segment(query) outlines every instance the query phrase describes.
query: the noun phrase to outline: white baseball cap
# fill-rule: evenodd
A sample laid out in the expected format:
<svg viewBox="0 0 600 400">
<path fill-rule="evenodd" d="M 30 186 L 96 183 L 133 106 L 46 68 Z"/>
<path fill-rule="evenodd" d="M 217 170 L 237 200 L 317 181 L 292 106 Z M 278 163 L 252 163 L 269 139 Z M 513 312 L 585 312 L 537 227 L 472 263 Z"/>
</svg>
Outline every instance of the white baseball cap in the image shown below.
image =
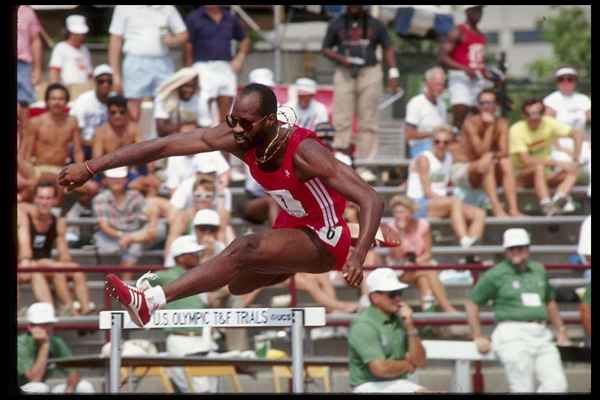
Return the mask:
<svg viewBox="0 0 600 400">
<path fill-rule="evenodd" d="M 273 73 L 270 69 L 266 68 L 260 68 L 252 70 L 249 74 L 249 79 L 250 83 L 256 83 L 261 84 L 272 87 L 275 86 L 274 78 Z"/>
<path fill-rule="evenodd" d="M 49 303 L 39 302 L 33 304 L 28 308 L 27 313 L 27 318 L 30 324 L 41 324 L 54 323 L 59 321 L 55 316 L 55 313 L 53 305 Z"/>
<path fill-rule="evenodd" d="M 172 257 L 175 258 L 181 255 L 195 253 L 202 251 L 206 247 L 198 244 L 194 235 L 184 235 L 186 236 L 181 236 L 174 240 L 171 245 L 170 250 Z"/>
<path fill-rule="evenodd" d="M 555 74 L 555 78 L 557 78 L 564 75 L 570 75 L 577 76 L 577 72 L 574 68 L 570 67 L 562 67 L 557 70 Z"/>
<path fill-rule="evenodd" d="M 126 178 L 127 176 L 128 171 L 126 166 L 121 166 L 123 167 L 119 167 L 111 169 L 105 171 L 104 174 L 106 178 Z"/>
<path fill-rule="evenodd" d="M 217 172 L 217 168 L 215 163 L 210 163 L 203 159 L 199 160 L 195 159 L 193 161 L 193 166 L 196 172 L 207 174 L 211 173 L 215 173 Z"/>
<path fill-rule="evenodd" d="M 93 73 L 93 77 L 95 78 L 101 75 L 108 74 L 112 75 L 113 74 L 113 70 L 112 69 L 109 65 L 105 64 L 101 64 L 94 69 Z"/>
<path fill-rule="evenodd" d="M 317 89 L 317 85 L 315 81 L 311 79 L 307 78 L 300 78 L 296 80 L 295 85 L 298 91 L 298 95 L 309 94 L 313 95 L 316 93 Z"/>
<path fill-rule="evenodd" d="M 405 289 L 408 285 L 399 281 L 395 271 L 389 268 L 378 268 L 370 272 L 366 280 L 368 291 L 370 293 L 377 291 L 393 291 Z"/>
<path fill-rule="evenodd" d="M 66 18 L 66 28 L 68 32 L 76 34 L 87 34 L 89 30 L 85 17 L 81 15 L 71 15 Z"/>
<path fill-rule="evenodd" d="M 504 232 L 503 241 L 503 247 L 506 249 L 511 247 L 520 246 L 530 246 L 530 239 L 529 235 L 525 229 L 521 228 L 510 228 Z"/>
<path fill-rule="evenodd" d="M 202 209 L 197 212 L 194 217 L 193 224 L 194 226 L 199 225 L 205 225 L 220 226 L 221 223 L 219 214 L 215 210 L 209 209 Z"/>
</svg>

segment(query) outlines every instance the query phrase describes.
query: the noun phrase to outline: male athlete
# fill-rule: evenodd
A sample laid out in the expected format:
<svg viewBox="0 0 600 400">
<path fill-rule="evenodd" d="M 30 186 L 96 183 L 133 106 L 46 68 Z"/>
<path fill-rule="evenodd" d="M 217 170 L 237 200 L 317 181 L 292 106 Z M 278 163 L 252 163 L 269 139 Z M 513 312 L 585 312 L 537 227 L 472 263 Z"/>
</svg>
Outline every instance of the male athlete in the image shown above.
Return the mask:
<svg viewBox="0 0 600 400">
<path fill-rule="evenodd" d="M 144 291 L 128 285 L 112 274 L 107 275 L 107 291 L 126 306 L 133 321 L 143 327 L 150 319 L 151 313 L 166 303 L 198 293 L 214 291 L 227 284 L 231 294 L 238 295 L 248 293 L 258 288 L 278 283 L 299 272 L 320 274 L 334 269 L 342 270 L 346 281 L 355 288 L 362 283 L 362 267 L 367 253 L 373 242 L 383 212 L 384 202 L 351 168 L 336 160 L 332 153 L 318 140 L 314 132 L 296 126 L 287 127 L 277 121 L 277 98 L 269 87 L 258 84 L 250 84 L 244 88 L 225 123 L 210 129 L 198 129 L 190 133 L 178 134 L 126 146 L 99 158 L 71 165 L 61 170 L 59 183 L 71 190 L 82 184 L 98 172 L 124 165 L 134 165 L 172 156 L 178 156 L 218 150 L 229 152 L 247 163 L 253 176 L 269 193 L 282 209 L 271 230 L 239 237 L 217 256 L 198 266 L 164 287 L 156 286 Z M 350 232 L 342 217 L 347 198 L 360 206 L 360 230 L 354 247 L 350 250 L 351 240 Z"/>
</svg>

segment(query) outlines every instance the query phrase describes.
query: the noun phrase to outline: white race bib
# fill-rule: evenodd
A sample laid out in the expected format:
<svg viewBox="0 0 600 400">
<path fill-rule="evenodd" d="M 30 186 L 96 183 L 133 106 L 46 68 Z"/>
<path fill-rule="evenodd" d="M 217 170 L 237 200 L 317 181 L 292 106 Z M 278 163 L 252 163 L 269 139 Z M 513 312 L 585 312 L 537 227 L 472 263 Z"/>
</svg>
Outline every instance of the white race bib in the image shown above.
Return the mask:
<svg viewBox="0 0 600 400">
<path fill-rule="evenodd" d="M 336 227 L 323 227 L 317 232 L 320 239 L 326 243 L 334 247 L 336 246 L 342 234 L 343 229 L 340 225 Z"/>
<path fill-rule="evenodd" d="M 522 303 L 524 306 L 533 307 L 537 307 L 542 306 L 541 298 L 540 297 L 538 293 L 522 293 L 521 295 Z"/>
<path fill-rule="evenodd" d="M 288 190 L 283 189 L 279 190 L 266 191 L 277 203 L 277 204 L 289 214 L 295 217 L 300 218 L 306 216 L 307 214 L 300 201 L 296 200 Z"/>
</svg>

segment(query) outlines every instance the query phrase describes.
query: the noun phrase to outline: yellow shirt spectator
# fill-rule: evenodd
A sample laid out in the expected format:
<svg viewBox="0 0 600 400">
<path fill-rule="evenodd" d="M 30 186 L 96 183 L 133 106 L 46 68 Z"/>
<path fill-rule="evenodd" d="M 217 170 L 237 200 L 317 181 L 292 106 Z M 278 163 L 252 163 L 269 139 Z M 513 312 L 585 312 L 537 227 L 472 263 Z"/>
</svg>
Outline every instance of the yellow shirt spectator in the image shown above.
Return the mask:
<svg viewBox="0 0 600 400">
<path fill-rule="evenodd" d="M 545 160 L 550 157 L 552 143 L 558 137 L 569 136 L 572 130 L 570 126 L 560 122 L 554 118 L 549 116 L 544 116 L 539 126 L 536 130 L 532 130 L 529 126 L 526 120 L 522 120 L 512 125 L 509 132 L 509 151 L 512 157 L 513 165 L 519 169 L 523 167 L 520 157 L 517 155 L 520 153 L 527 153 L 532 157 Z"/>
</svg>

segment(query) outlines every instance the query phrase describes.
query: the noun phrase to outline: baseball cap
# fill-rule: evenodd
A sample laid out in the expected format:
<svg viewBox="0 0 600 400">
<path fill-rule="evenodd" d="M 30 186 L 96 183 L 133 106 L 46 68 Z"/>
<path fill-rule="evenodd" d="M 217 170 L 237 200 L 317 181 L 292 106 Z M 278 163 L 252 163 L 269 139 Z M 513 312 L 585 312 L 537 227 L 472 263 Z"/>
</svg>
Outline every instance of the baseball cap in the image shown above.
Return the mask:
<svg viewBox="0 0 600 400">
<path fill-rule="evenodd" d="M 317 89 L 317 85 L 315 81 L 311 79 L 307 78 L 300 78 L 296 80 L 295 84 L 299 95 L 308 94 L 315 94 Z"/>
<path fill-rule="evenodd" d="M 215 163 L 210 163 L 205 160 L 198 160 L 194 159 L 193 162 L 193 166 L 195 170 L 195 172 L 200 173 L 207 174 L 216 173 L 217 171 Z"/>
<path fill-rule="evenodd" d="M 85 17 L 81 15 L 71 15 L 66 18 L 66 28 L 68 32 L 76 34 L 85 34 L 89 32 L 89 27 L 87 26 Z"/>
<path fill-rule="evenodd" d="M 113 70 L 112 69 L 109 65 L 105 64 L 101 64 L 94 69 L 93 73 L 93 77 L 96 78 L 101 75 L 108 74 L 112 75 L 113 74 Z"/>
<path fill-rule="evenodd" d="M 59 321 L 55 316 L 55 313 L 53 305 L 49 303 L 39 302 L 33 304 L 28 308 L 27 313 L 27 319 L 30 324 L 41 324 L 54 323 Z"/>
<path fill-rule="evenodd" d="M 194 226 L 199 225 L 205 225 L 220 226 L 221 223 L 219 214 L 215 211 L 211 209 L 202 209 L 197 212 L 194 217 L 193 224 Z"/>
<path fill-rule="evenodd" d="M 106 178 L 126 178 L 127 176 L 128 171 L 126 166 L 121 166 L 123 167 L 119 167 L 111 169 L 105 171 L 104 174 Z"/>
<path fill-rule="evenodd" d="M 249 79 L 250 83 L 256 83 L 265 85 L 270 87 L 275 86 L 274 78 L 273 73 L 270 69 L 266 68 L 260 68 L 252 70 L 249 74 Z"/>
<path fill-rule="evenodd" d="M 401 290 L 406 288 L 409 286 L 407 284 L 400 282 L 396 274 L 392 269 L 388 268 L 378 268 L 371 272 L 368 276 L 366 280 L 368 291 L 370 293 L 377 291 L 392 291 Z"/>
<path fill-rule="evenodd" d="M 530 245 L 530 239 L 529 235 L 525 229 L 521 228 L 512 228 L 504 231 L 503 242 L 503 247 L 506 249 L 511 247 L 520 246 L 526 246 Z"/>
<path fill-rule="evenodd" d="M 570 75 L 577 76 L 577 72 L 574 68 L 570 67 L 562 67 L 557 70 L 555 74 L 555 78 L 566 75 Z"/>
<path fill-rule="evenodd" d="M 170 250 L 172 257 L 174 258 L 184 254 L 196 253 L 203 250 L 205 247 L 198 244 L 194 235 L 184 235 L 186 236 L 181 236 L 174 240 L 171 245 Z"/>
</svg>

